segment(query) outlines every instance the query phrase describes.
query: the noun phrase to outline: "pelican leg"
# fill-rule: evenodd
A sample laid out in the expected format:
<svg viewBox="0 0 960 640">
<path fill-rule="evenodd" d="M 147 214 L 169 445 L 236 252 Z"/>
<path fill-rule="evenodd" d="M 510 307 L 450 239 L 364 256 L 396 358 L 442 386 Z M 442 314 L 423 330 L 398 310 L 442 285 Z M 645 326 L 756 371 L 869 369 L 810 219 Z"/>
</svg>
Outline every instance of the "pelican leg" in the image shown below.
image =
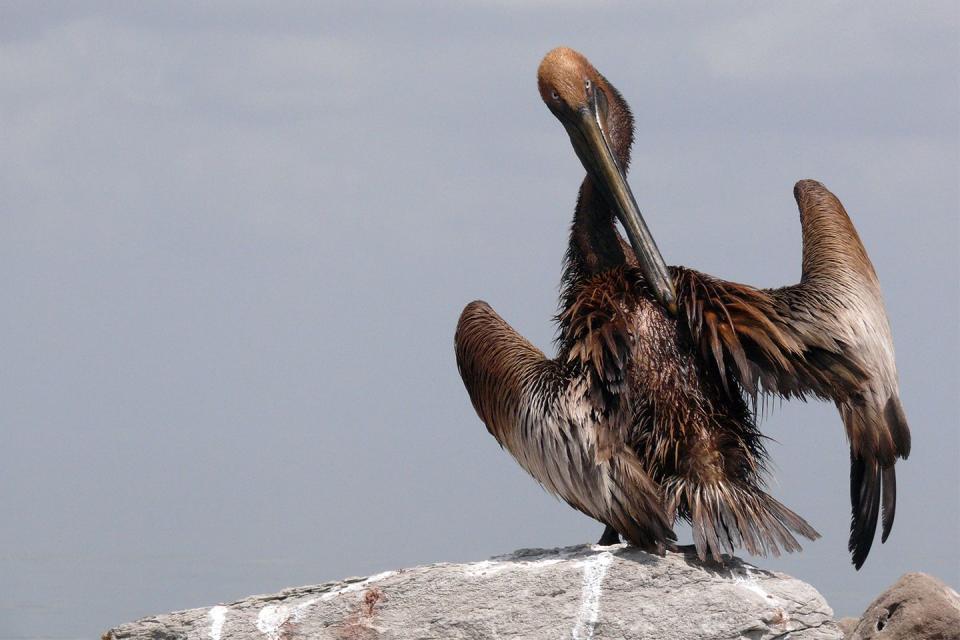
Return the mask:
<svg viewBox="0 0 960 640">
<path fill-rule="evenodd" d="M 618 532 L 610 526 L 606 525 L 603 533 L 597 544 L 601 546 L 608 546 L 615 545 L 620 543 L 620 537 Z"/>
<path fill-rule="evenodd" d="M 674 553 L 678 553 L 686 555 L 696 555 L 697 551 L 695 545 L 691 544 L 684 545 L 674 544 L 667 545 L 667 550 Z"/>
</svg>

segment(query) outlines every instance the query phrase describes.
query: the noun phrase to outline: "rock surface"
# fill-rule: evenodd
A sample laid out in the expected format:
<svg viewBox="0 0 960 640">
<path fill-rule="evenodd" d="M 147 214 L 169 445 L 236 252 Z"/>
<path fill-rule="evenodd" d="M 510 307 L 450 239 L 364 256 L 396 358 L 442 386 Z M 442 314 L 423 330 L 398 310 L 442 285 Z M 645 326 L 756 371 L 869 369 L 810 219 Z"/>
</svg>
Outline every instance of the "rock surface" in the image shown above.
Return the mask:
<svg viewBox="0 0 960 640">
<path fill-rule="evenodd" d="M 610 547 L 581 546 L 549 550 L 523 550 L 487 561 L 465 564 L 438 564 L 283 591 L 275 595 L 257 596 L 227 604 L 155 616 L 116 627 L 104 634 L 104 639 L 289 640 L 300 638 L 341 640 L 394 639 L 598 639 L 765 639 L 822 640 L 843 638 L 832 618 L 833 612 L 814 587 L 788 576 L 761 570 L 734 558 L 723 567 L 708 567 L 677 553 L 658 558 L 622 544 Z"/>
<path fill-rule="evenodd" d="M 960 595 L 938 579 L 923 573 L 909 573 L 904 575 L 891 587 L 872 602 L 847 638 L 854 640 L 960 640 Z"/>
</svg>

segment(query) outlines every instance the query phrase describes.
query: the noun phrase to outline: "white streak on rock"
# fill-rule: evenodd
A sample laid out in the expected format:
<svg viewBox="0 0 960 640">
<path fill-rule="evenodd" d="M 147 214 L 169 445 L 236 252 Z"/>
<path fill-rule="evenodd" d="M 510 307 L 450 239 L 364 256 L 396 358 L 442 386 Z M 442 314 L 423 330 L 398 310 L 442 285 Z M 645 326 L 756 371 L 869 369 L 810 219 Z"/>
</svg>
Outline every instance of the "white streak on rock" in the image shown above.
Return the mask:
<svg viewBox="0 0 960 640">
<path fill-rule="evenodd" d="M 746 579 L 741 579 L 737 581 L 739 585 L 756 594 L 764 598 L 768 598 L 769 594 L 761 587 L 755 579 L 750 578 Z"/>
<path fill-rule="evenodd" d="M 552 558 L 547 558 L 538 560 L 502 562 L 494 560 L 489 560 L 472 563 L 464 565 L 464 575 L 471 577 L 491 576 L 506 571 L 511 571 L 519 569 L 536 570 L 544 568 L 562 562 L 562 559 Z"/>
<path fill-rule="evenodd" d="M 560 559 L 545 559 L 532 562 L 526 562 L 521 564 L 521 568 L 532 569 L 540 569 L 557 564 L 563 561 Z"/>
<path fill-rule="evenodd" d="M 295 605 L 292 617 L 294 622 L 300 622 L 305 615 L 306 609 L 318 602 L 320 598 L 312 598 Z"/>
<path fill-rule="evenodd" d="M 744 566 L 744 570 L 746 577 L 740 577 L 738 576 L 734 578 L 735 583 L 741 586 L 767 600 L 772 600 L 775 598 L 767 592 L 761 585 L 759 580 L 755 577 L 748 566 Z"/>
<path fill-rule="evenodd" d="M 610 552 L 603 552 L 581 563 L 584 569 L 581 604 L 576 623 L 572 631 L 572 640 L 588 640 L 592 638 L 599 616 L 602 584 L 613 557 Z"/>
<path fill-rule="evenodd" d="M 330 600 L 342 594 L 354 592 L 364 589 L 370 584 L 387 578 L 396 574 L 396 571 L 386 571 L 350 584 L 342 588 L 322 595 L 321 599 L 325 601 Z"/>
<path fill-rule="evenodd" d="M 282 605 L 268 605 L 263 607 L 258 615 L 256 627 L 271 640 L 281 640 L 282 627 L 289 621 L 291 615 L 288 606 Z"/>
<path fill-rule="evenodd" d="M 603 552 L 609 552 L 626 549 L 628 547 L 628 543 L 623 542 L 611 545 L 606 545 L 594 544 L 590 545 L 590 549 L 594 551 Z"/>
<path fill-rule="evenodd" d="M 211 620 L 211 627 L 209 633 L 210 640 L 220 640 L 226 617 L 227 607 L 221 605 L 217 605 L 210 609 L 208 614 Z"/>
<path fill-rule="evenodd" d="M 954 600 L 960 601 L 960 594 L 949 586 L 945 586 L 945 592 L 947 595 L 947 599 L 951 601 L 951 595 Z"/>
</svg>

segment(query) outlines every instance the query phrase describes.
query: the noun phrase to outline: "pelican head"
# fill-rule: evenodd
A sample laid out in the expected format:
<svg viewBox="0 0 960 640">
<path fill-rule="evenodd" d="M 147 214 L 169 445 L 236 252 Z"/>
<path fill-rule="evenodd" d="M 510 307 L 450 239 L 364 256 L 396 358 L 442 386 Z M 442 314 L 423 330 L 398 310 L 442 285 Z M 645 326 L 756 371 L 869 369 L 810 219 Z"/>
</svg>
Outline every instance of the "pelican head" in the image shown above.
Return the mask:
<svg viewBox="0 0 960 640">
<path fill-rule="evenodd" d="M 610 123 L 610 102 L 622 99 L 583 55 L 569 48 L 561 47 L 548 52 L 538 68 L 538 87 L 542 100 L 566 129 L 574 149 L 590 177 L 598 187 L 608 205 L 622 224 L 647 282 L 661 303 L 672 312 L 676 312 L 676 292 L 665 263 L 648 229 L 625 177 L 625 173 L 612 149 Z"/>
</svg>

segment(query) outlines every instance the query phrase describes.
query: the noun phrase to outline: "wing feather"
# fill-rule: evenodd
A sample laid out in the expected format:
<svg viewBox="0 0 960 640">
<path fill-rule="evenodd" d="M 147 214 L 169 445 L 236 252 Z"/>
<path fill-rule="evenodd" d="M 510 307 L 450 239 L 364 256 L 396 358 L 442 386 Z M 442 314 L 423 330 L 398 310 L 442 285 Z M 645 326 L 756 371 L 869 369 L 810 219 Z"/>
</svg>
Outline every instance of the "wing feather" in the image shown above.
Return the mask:
<svg viewBox="0 0 960 640">
<path fill-rule="evenodd" d="M 739 388 L 756 401 L 757 394 L 768 393 L 788 398 L 818 397 L 836 402 L 851 446 L 851 490 L 852 512 L 850 548 L 856 568 L 860 568 L 870 549 L 882 505 L 882 541 L 887 539 L 893 524 L 896 500 L 895 459 L 909 456 L 910 434 L 900 400 L 892 339 L 876 273 L 850 219 L 839 200 L 820 183 L 804 179 L 793 190 L 800 212 L 803 241 L 803 266 L 800 284 L 765 291 L 680 267 L 674 269 L 674 278 L 689 331 L 724 380 L 732 376 Z"/>
<path fill-rule="evenodd" d="M 462 311 L 455 337 L 455 349 L 459 371 L 478 415 L 498 442 L 546 489 L 580 511 L 611 526 L 640 547 L 661 550 L 666 542 L 675 538 L 655 486 L 631 450 L 613 437 L 605 414 L 595 401 L 597 392 L 594 377 L 617 378 L 617 358 L 627 359 L 621 338 L 599 325 L 589 327 L 597 335 L 599 348 L 617 357 L 584 352 L 565 362 L 550 359 L 510 327 L 487 303 L 475 300 Z M 585 368 L 580 358 L 596 365 L 593 375 Z"/>
</svg>

